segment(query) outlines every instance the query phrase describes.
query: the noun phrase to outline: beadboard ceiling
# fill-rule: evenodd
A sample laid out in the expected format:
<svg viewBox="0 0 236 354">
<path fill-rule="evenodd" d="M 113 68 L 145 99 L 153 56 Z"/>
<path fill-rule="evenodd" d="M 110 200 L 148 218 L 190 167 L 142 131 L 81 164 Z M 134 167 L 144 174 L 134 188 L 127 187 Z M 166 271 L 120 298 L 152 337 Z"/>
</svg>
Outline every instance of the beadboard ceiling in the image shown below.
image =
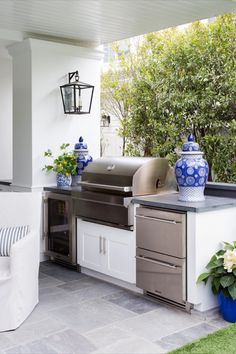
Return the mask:
<svg viewBox="0 0 236 354">
<path fill-rule="evenodd" d="M 138 35 L 174 26 L 191 22 L 198 19 L 209 18 L 227 12 L 236 12 L 236 4 L 235 0 L 0 0 L 0 40 L 4 38 L 10 42 L 15 42 L 28 37 L 47 38 L 67 42 L 74 42 L 90 46 L 95 46 Z"/>
</svg>

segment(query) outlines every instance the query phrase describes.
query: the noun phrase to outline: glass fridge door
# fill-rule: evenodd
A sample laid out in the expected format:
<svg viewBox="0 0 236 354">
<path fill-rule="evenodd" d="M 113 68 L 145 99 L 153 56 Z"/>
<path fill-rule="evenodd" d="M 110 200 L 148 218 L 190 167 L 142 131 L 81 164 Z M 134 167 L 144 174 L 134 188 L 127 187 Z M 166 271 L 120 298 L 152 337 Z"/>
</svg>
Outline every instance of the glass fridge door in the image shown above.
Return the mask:
<svg viewBox="0 0 236 354">
<path fill-rule="evenodd" d="M 70 206 L 68 200 L 63 200 L 48 198 L 48 251 L 51 251 L 60 254 L 64 256 L 69 256 L 70 250 L 70 237 L 69 216 L 69 210 Z"/>
</svg>

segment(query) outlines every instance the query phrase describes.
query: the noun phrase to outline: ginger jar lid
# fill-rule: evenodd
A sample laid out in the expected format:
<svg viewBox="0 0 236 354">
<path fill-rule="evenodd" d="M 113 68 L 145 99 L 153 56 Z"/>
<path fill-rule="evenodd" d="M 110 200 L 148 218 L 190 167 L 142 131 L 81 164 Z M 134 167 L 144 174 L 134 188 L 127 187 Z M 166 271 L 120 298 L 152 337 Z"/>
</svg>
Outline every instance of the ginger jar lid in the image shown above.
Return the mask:
<svg viewBox="0 0 236 354">
<path fill-rule="evenodd" d="M 78 144 L 77 142 L 74 147 L 75 151 L 86 151 L 88 150 L 87 143 L 84 143 L 84 140 L 82 136 L 80 136 Z"/>
<path fill-rule="evenodd" d="M 193 134 L 190 134 L 188 137 L 188 141 L 182 145 L 182 153 L 201 153 L 200 149 L 199 144 L 195 142 L 195 138 Z"/>
</svg>

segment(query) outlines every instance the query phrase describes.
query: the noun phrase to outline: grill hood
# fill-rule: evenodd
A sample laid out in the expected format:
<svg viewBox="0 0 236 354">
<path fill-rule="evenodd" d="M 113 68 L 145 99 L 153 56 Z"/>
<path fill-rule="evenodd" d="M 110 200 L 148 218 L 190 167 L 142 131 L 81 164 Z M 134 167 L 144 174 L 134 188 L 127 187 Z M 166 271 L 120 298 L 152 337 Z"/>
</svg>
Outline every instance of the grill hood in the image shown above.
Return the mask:
<svg viewBox="0 0 236 354">
<path fill-rule="evenodd" d="M 164 158 L 142 157 L 119 157 L 115 158 L 99 158 L 97 159 L 86 167 L 82 175 L 81 185 L 87 189 L 100 189 L 117 191 L 125 193 L 131 192 L 133 196 L 137 195 L 154 194 L 156 193 L 157 188 L 163 186 L 165 183 L 168 167 L 168 161 Z"/>
</svg>

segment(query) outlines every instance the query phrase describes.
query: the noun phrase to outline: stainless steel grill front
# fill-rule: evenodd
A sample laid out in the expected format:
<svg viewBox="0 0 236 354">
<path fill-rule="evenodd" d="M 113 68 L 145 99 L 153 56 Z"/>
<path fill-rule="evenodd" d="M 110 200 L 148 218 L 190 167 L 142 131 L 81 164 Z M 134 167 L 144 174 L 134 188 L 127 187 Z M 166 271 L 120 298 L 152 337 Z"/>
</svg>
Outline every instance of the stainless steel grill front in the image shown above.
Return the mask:
<svg viewBox="0 0 236 354">
<path fill-rule="evenodd" d="M 164 186 L 168 169 L 168 161 L 162 158 L 120 157 L 118 158 L 100 158 L 91 163 L 83 172 L 82 179 L 80 183 L 81 191 L 72 192 L 74 209 L 74 215 L 88 221 L 111 225 L 120 228 L 133 229 L 133 206 L 130 202 L 133 196 L 142 195 L 153 194 L 157 193 L 158 188 Z"/>
</svg>

